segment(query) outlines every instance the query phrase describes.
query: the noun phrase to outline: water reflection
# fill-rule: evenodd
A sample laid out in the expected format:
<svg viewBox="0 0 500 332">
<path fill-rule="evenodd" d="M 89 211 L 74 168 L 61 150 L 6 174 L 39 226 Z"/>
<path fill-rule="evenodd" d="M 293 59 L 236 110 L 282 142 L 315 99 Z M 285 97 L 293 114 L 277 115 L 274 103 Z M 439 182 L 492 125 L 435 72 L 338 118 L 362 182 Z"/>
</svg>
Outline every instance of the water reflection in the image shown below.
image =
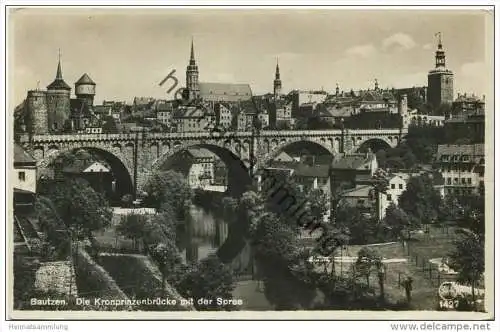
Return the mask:
<svg viewBox="0 0 500 332">
<path fill-rule="evenodd" d="M 228 223 L 220 218 L 215 217 L 211 212 L 194 205 L 190 205 L 190 216 L 186 218 L 185 222 L 179 225 L 177 230 L 178 246 L 181 251 L 183 260 L 190 263 L 204 259 L 210 254 L 215 253 L 219 247 L 223 244 L 227 237 L 228 233 Z"/>
</svg>

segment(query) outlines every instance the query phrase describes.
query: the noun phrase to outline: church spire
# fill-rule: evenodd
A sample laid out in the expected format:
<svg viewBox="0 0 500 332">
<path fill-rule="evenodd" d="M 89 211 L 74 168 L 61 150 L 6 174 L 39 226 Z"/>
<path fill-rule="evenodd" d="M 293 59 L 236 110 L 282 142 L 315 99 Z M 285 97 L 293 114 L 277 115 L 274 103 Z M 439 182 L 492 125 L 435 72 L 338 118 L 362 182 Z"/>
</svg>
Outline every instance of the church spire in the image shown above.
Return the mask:
<svg viewBox="0 0 500 332">
<path fill-rule="evenodd" d="M 58 55 L 58 66 L 57 68 L 56 79 L 62 80 L 64 78 L 62 78 L 61 61 L 61 51 L 59 48 Z"/>
<path fill-rule="evenodd" d="M 71 87 L 64 81 L 62 73 L 61 64 L 61 52 L 59 48 L 58 57 L 58 63 L 56 75 L 55 80 L 50 84 L 47 87 L 48 90 L 67 90 L 67 91 L 71 90 Z"/>
<path fill-rule="evenodd" d="M 191 101 L 197 99 L 199 96 L 199 90 L 198 75 L 199 77 L 198 67 L 196 64 L 194 52 L 194 41 L 192 37 L 191 46 L 191 51 L 189 63 L 186 70 L 186 90 L 187 96 L 186 94 L 187 99 Z"/>
<path fill-rule="evenodd" d="M 281 95 L 281 90 L 282 86 L 280 77 L 279 66 L 278 58 L 277 58 L 275 75 L 274 84 L 273 83 L 274 90 L 274 94 L 275 98 Z"/>
<path fill-rule="evenodd" d="M 194 45 L 194 40 L 192 37 L 191 47 L 190 64 L 193 65 L 197 62 L 195 62 Z"/>
<path fill-rule="evenodd" d="M 279 61 L 277 57 L 276 68 L 275 75 L 275 79 L 279 80 L 280 78 L 279 63 Z"/>
</svg>

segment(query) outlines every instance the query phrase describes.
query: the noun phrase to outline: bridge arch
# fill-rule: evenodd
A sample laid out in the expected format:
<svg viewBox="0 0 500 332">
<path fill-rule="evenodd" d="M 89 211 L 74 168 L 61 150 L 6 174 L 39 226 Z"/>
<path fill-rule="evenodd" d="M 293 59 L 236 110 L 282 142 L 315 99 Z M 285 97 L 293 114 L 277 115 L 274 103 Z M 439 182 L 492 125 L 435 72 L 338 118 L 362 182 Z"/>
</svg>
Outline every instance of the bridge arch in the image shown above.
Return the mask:
<svg viewBox="0 0 500 332">
<path fill-rule="evenodd" d="M 231 142 L 224 142 L 223 147 L 212 143 L 202 143 L 183 146 L 176 149 L 170 149 L 162 154 L 152 163 L 150 171 L 153 173 L 163 170 L 171 168 L 176 156 L 183 151 L 202 148 L 210 151 L 220 158 L 227 168 L 228 174 L 228 193 L 234 196 L 239 196 L 253 184 L 250 175 L 248 162 L 240 157 L 232 148 Z"/>
<path fill-rule="evenodd" d="M 387 136 L 387 138 L 369 138 L 365 140 L 362 140 L 360 136 L 358 138 L 356 146 L 356 152 L 367 152 L 369 148 L 371 151 L 376 152 L 382 149 L 388 149 L 397 144 L 397 137 L 395 142 L 392 141 L 392 136 L 390 140 Z"/>
<path fill-rule="evenodd" d="M 121 153 L 121 149 L 116 145 L 109 149 L 104 147 L 88 146 L 84 145 L 80 146 L 61 147 L 56 145 L 51 145 L 44 154 L 39 148 L 36 156 L 38 167 L 42 169 L 50 168 L 54 163 L 57 158 L 65 154 L 83 150 L 91 153 L 109 164 L 113 178 L 116 182 L 115 189 L 112 199 L 116 202 L 124 195 L 129 194 L 134 195 L 134 187 L 132 179 L 132 170 L 126 158 Z"/>
<path fill-rule="evenodd" d="M 334 157 L 338 151 L 337 146 L 340 145 L 336 143 L 339 141 L 331 140 L 316 140 L 304 138 L 294 139 L 296 140 L 283 141 L 273 146 L 272 144 L 266 145 L 266 140 L 264 143 L 264 156 L 259 161 L 259 165 L 263 166 L 267 165 L 274 159 L 282 152 L 291 147 L 300 145 L 311 146 L 315 147 L 321 151 Z"/>
</svg>

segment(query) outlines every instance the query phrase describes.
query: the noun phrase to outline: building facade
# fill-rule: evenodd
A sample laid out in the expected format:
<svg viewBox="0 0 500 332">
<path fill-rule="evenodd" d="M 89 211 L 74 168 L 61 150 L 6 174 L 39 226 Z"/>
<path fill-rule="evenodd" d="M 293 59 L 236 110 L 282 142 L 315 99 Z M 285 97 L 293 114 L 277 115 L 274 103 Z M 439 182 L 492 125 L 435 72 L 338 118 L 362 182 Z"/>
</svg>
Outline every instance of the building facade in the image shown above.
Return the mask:
<svg viewBox="0 0 500 332">
<path fill-rule="evenodd" d="M 450 194 L 469 194 L 475 192 L 482 192 L 484 188 L 485 156 L 484 149 L 484 144 L 470 144 L 466 145 L 439 145 L 436 158 L 436 166 L 440 171 L 444 181 L 444 191 L 445 195 Z"/>
<path fill-rule="evenodd" d="M 19 145 L 15 144 L 14 147 L 14 168 L 15 176 L 11 177 L 13 184 L 14 189 L 27 192 L 36 193 L 37 173 L 36 160 L 30 155 Z"/>
</svg>

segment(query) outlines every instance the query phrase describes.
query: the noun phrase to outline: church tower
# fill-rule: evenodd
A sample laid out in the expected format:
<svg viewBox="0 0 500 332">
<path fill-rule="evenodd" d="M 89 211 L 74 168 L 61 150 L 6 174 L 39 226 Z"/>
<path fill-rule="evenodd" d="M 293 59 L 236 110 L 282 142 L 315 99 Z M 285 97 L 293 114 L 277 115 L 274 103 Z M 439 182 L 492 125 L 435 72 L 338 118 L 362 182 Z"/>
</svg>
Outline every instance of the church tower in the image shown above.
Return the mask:
<svg viewBox="0 0 500 332">
<path fill-rule="evenodd" d="M 64 130 L 69 121 L 70 111 L 70 96 L 71 88 L 63 79 L 61 66 L 60 53 L 55 80 L 47 86 L 47 90 L 46 94 L 47 98 L 48 121 L 49 132 L 60 132 Z"/>
<path fill-rule="evenodd" d="M 280 77 L 279 64 L 277 59 L 274 83 L 273 85 L 274 89 L 274 94 L 275 98 L 280 96 L 281 94 L 282 83 Z"/>
<path fill-rule="evenodd" d="M 186 96 L 187 100 L 191 101 L 199 98 L 200 94 L 199 82 L 198 80 L 199 76 L 198 67 L 195 60 L 194 49 L 194 43 L 192 39 L 191 48 L 191 52 L 189 64 L 186 70 Z"/>
<path fill-rule="evenodd" d="M 453 101 L 453 71 L 446 69 L 446 62 L 445 53 L 443 49 L 441 37 L 441 33 L 437 33 L 438 39 L 438 47 L 435 54 L 435 68 L 428 72 L 428 96 L 427 101 L 433 108 L 435 110 L 440 106 L 444 104 L 451 104 Z"/>
</svg>

